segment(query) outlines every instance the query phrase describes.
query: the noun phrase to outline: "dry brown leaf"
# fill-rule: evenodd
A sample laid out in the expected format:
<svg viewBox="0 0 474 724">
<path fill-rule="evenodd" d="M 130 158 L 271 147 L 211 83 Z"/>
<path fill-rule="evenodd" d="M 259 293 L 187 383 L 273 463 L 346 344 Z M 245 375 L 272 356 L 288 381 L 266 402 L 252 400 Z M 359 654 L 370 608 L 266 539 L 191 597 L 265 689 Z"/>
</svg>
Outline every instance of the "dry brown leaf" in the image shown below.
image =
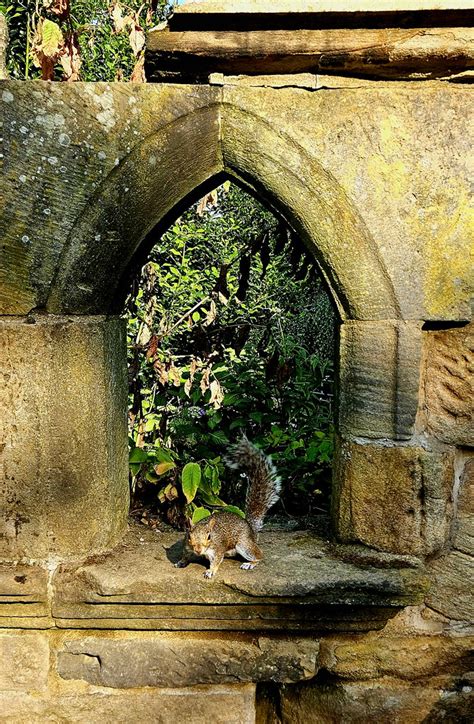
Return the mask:
<svg viewBox="0 0 474 724">
<path fill-rule="evenodd" d="M 217 308 L 215 303 L 214 300 L 211 300 L 210 306 L 206 316 L 206 319 L 203 325 L 204 326 L 208 326 L 216 319 L 217 313 Z"/>
<path fill-rule="evenodd" d="M 203 372 L 202 377 L 200 383 L 200 388 L 203 395 L 209 388 L 209 384 L 210 374 L 211 371 L 210 368 L 205 368 Z"/>
<path fill-rule="evenodd" d="M 172 362 L 168 370 L 168 377 L 171 382 L 176 386 L 179 387 L 181 383 L 181 376 L 180 371 Z"/>
<path fill-rule="evenodd" d="M 138 22 L 138 19 L 135 19 L 130 28 L 129 35 L 129 39 L 132 50 L 135 56 L 137 57 L 143 48 L 145 44 L 145 34 Z"/>
<path fill-rule="evenodd" d="M 159 337 L 155 334 L 153 334 L 149 341 L 146 356 L 147 361 L 150 361 L 155 355 L 158 349 Z"/>
<path fill-rule="evenodd" d="M 206 210 L 208 206 L 211 207 L 215 207 L 218 202 L 218 194 L 217 190 L 214 190 L 202 197 L 198 204 L 197 209 L 197 214 L 202 217 Z"/>
<path fill-rule="evenodd" d="M 43 6 L 50 12 L 61 17 L 65 17 L 69 15 L 70 9 L 70 0 L 43 0 Z"/>
<path fill-rule="evenodd" d="M 192 386 L 197 368 L 198 364 L 196 360 L 192 359 L 190 366 L 189 377 L 186 381 L 184 387 L 185 394 L 189 397 Z"/>
<path fill-rule="evenodd" d="M 136 82 L 145 83 L 146 79 L 144 67 L 144 63 L 145 59 L 143 53 L 136 62 L 131 75 L 130 80 L 132 82 Z"/>
<path fill-rule="evenodd" d="M 42 69 L 42 80 L 52 80 L 54 77 L 54 66 L 58 61 L 64 49 L 64 37 L 60 28 L 57 24 L 50 20 L 41 18 L 38 22 L 32 44 L 32 53 L 34 64 Z"/>
<path fill-rule="evenodd" d="M 122 7 L 119 2 L 116 2 L 109 8 L 109 12 L 114 26 L 114 32 L 117 34 L 123 30 L 125 26 L 125 19 L 122 12 Z"/>
<path fill-rule="evenodd" d="M 170 484 L 165 488 L 165 495 L 168 501 L 171 501 L 178 497 L 179 494 L 177 489 L 174 485 Z"/>
<path fill-rule="evenodd" d="M 63 53 L 60 57 L 60 61 L 65 73 L 65 77 L 68 82 L 72 82 L 80 80 L 80 72 L 81 62 L 79 44 L 75 33 L 67 36 L 65 41 L 65 45 Z"/>
<path fill-rule="evenodd" d="M 184 386 L 184 391 L 188 398 L 190 395 L 191 390 L 192 388 L 192 382 L 191 378 L 188 378 L 185 383 Z"/>
<path fill-rule="evenodd" d="M 153 366 L 156 373 L 159 381 L 165 386 L 168 382 L 169 377 L 168 373 L 164 364 L 158 360 L 155 360 Z"/>
<path fill-rule="evenodd" d="M 220 409 L 221 405 L 224 398 L 224 393 L 220 384 L 218 380 L 214 380 L 210 385 L 210 391 L 211 393 L 210 402 L 214 407 L 216 409 Z"/>
</svg>

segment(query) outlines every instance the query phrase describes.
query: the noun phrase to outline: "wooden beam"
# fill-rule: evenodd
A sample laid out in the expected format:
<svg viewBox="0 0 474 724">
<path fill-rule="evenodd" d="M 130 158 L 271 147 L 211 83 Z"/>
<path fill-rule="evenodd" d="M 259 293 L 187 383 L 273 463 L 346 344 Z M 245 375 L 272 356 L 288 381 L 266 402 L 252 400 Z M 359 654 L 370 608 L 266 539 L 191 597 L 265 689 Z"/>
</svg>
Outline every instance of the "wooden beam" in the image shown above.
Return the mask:
<svg viewBox="0 0 474 724">
<path fill-rule="evenodd" d="M 443 77 L 474 69 L 474 30 L 470 27 L 449 28 L 381 29 L 335 29 L 323 30 L 205 31 L 173 32 L 168 29 L 151 31 L 148 35 L 146 57 L 147 76 L 149 80 L 180 80 L 186 82 L 206 82 L 210 73 L 258 75 L 291 74 L 304 72 L 349 75 L 361 77 L 395 79 L 417 79 Z"/>
</svg>

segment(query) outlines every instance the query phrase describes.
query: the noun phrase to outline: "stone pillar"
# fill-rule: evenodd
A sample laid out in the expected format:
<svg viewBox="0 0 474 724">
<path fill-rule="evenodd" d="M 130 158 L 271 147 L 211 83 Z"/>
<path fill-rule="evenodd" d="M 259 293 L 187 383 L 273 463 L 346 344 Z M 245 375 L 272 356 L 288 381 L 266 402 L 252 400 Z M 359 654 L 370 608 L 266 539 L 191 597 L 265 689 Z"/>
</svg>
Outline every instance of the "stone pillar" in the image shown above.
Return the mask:
<svg viewBox="0 0 474 724">
<path fill-rule="evenodd" d="M 441 551 L 449 534 L 451 507 L 450 498 L 454 474 L 454 451 L 446 446 L 431 443 L 427 438 L 417 436 L 415 428 L 420 399 L 423 340 L 420 321 L 383 320 L 379 321 L 350 321 L 341 325 L 340 344 L 338 444 L 334 469 L 333 512 L 336 531 L 340 540 L 360 542 L 388 552 L 419 555 Z"/>
<path fill-rule="evenodd" d="M 340 390 L 339 429 L 343 435 L 362 438 L 401 440 L 408 439 L 413 435 L 419 395 L 422 340 L 421 323 L 417 321 L 382 320 L 378 321 L 348 321 L 340 326 L 340 353 L 339 386 Z"/>
<path fill-rule="evenodd" d="M 40 315 L 25 317 L 0 318 L 1 376 L 0 417 L 4 425 L 0 449 L 1 508 L 0 531 L 0 557 L 11 561 L 24 557 L 30 559 L 66 558 L 99 552 L 116 545 L 125 529 L 129 504 L 127 461 L 125 323 L 119 318 Z"/>
</svg>

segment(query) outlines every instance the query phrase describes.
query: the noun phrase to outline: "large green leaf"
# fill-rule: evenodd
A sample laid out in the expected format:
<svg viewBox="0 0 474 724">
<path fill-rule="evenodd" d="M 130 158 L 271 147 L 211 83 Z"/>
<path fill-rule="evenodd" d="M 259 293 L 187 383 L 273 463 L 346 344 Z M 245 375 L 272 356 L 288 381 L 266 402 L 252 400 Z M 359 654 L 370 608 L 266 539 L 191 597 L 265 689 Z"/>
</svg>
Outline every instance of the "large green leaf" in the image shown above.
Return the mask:
<svg viewBox="0 0 474 724">
<path fill-rule="evenodd" d="M 148 458 L 148 453 L 144 449 L 140 448 L 135 448 L 130 451 L 129 462 L 132 463 L 138 463 L 145 462 Z"/>
<path fill-rule="evenodd" d="M 212 514 L 208 510 L 202 507 L 199 507 L 194 510 L 192 517 L 192 524 L 194 525 L 200 521 L 201 520 L 210 516 Z"/>
<path fill-rule="evenodd" d="M 182 489 L 188 503 L 192 502 L 199 487 L 201 480 L 201 469 L 199 463 L 187 463 L 183 468 L 181 477 L 182 481 Z"/>
<path fill-rule="evenodd" d="M 231 505 L 227 505 L 221 510 L 224 512 L 228 512 L 233 513 L 241 517 L 241 518 L 245 518 L 245 514 L 241 509 L 236 506 Z"/>
</svg>

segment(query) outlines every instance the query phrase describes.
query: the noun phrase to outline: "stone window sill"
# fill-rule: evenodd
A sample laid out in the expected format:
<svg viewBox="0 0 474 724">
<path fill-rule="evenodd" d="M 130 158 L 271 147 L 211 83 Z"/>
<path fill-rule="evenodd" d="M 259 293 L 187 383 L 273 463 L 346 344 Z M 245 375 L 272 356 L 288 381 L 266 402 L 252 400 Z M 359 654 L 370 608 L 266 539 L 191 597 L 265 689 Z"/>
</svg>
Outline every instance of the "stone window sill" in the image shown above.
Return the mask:
<svg viewBox="0 0 474 724">
<path fill-rule="evenodd" d="M 35 566 L 4 566 L 0 574 L 0 610 L 0 626 L 79 628 L 180 631 L 218 630 L 241 631 L 363 631 L 381 628 L 402 606 L 420 604 L 425 592 L 426 582 L 417 559 L 380 553 L 357 546 L 333 545 L 309 532 L 265 532 L 260 536 L 265 558 L 254 571 L 241 570 L 236 560 L 225 560 L 213 581 L 203 578 L 203 563 L 192 563 L 185 569 L 177 569 L 172 565 L 179 558 L 182 537 L 175 533 L 156 533 L 142 526 L 132 525 L 122 544 L 109 554 L 79 563 L 64 564 L 52 573 Z"/>
</svg>

